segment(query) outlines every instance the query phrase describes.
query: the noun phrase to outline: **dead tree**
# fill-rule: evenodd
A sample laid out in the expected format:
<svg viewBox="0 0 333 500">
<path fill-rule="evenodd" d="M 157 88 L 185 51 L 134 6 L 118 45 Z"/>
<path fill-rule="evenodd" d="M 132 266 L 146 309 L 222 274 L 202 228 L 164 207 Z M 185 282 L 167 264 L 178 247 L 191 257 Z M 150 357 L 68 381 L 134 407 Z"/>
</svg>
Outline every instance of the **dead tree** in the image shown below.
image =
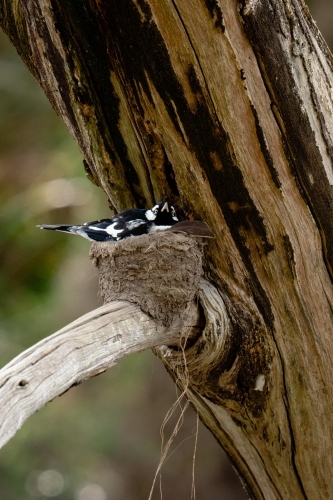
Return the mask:
<svg viewBox="0 0 333 500">
<path fill-rule="evenodd" d="M 164 345 L 155 349 L 180 387 L 184 382 L 177 375 L 184 362 L 181 352 L 165 346 L 176 343 L 180 331 L 195 323 L 197 332 L 185 351 L 188 378 L 187 394 L 203 421 L 230 456 L 253 499 L 323 499 L 332 496 L 333 443 L 332 380 L 333 333 L 332 320 L 333 227 L 332 204 L 333 58 L 302 0 L 159 0 L 83 1 L 63 0 L 1 0 L 1 25 L 80 146 L 89 179 L 105 190 L 114 209 L 149 206 L 165 198 L 178 207 L 183 218 L 205 220 L 217 237 L 205 247 L 203 279 L 196 290 L 206 322 L 202 325 L 196 310 L 174 318 L 165 326 L 129 303 L 113 302 L 92 315 L 104 321 L 101 336 L 93 335 L 100 362 L 92 358 L 90 370 L 83 366 L 83 357 L 74 357 L 77 371 L 56 376 L 51 358 L 41 358 L 41 353 L 55 354 L 51 342 L 63 339 L 57 335 L 32 349 L 45 370 L 44 397 L 31 389 L 38 375 L 30 370 L 34 354 L 31 350 L 3 370 L 1 382 L 2 420 L 19 418 L 17 426 L 35 409 L 76 382 L 112 365 L 105 350 L 128 330 L 141 328 L 131 350 Z M 83 336 L 75 336 L 71 326 L 67 344 L 60 341 L 63 353 L 80 351 Z M 89 330 L 91 317 L 76 321 L 76 328 Z M 154 332 L 154 340 L 141 344 L 146 331 Z M 16 429 L 7 429 L 2 432 L 9 438 Z M 32 406 L 26 409 L 27 393 Z M 117 324 L 109 324 L 116 314 Z M 116 328 L 109 338 L 109 329 Z"/>
</svg>

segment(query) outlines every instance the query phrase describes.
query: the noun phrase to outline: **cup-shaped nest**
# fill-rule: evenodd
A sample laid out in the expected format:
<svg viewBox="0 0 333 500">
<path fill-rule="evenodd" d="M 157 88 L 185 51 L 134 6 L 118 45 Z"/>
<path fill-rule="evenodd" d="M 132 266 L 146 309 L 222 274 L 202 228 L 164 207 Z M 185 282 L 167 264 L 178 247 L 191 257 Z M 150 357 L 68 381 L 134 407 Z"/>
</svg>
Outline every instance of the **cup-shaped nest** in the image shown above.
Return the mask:
<svg viewBox="0 0 333 500">
<path fill-rule="evenodd" d="M 170 325 L 174 317 L 182 314 L 188 303 L 196 296 L 199 280 L 202 273 L 202 245 L 198 240 L 180 233 L 157 232 L 151 234 L 128 238 L 117 242 L 94 242 L 91 247 L 90 256 L 99 273 L 100 294 L 105 303 L 117 300 L 123 300 L 138 304 L 142 310 L 161 322 L 165 325 Z"/>
</svg>

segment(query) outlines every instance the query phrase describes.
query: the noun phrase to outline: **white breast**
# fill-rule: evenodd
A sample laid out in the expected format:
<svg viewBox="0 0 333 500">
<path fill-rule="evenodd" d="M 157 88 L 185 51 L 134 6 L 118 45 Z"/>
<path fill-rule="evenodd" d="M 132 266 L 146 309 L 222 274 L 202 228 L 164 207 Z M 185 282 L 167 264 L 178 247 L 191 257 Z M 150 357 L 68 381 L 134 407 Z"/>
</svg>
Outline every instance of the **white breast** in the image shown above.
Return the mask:
<svg viewBox="0 0 333 500">
<path fill-rule="evenodd" d="M 163 226 L 161 225 L 155 226 L 157 225 L 153 224 L 150 229 L 149 232 L 153 232 L 166 230 L 167 229 L 171 227 L 171 225 L 167 225 Z"/>
</svg>

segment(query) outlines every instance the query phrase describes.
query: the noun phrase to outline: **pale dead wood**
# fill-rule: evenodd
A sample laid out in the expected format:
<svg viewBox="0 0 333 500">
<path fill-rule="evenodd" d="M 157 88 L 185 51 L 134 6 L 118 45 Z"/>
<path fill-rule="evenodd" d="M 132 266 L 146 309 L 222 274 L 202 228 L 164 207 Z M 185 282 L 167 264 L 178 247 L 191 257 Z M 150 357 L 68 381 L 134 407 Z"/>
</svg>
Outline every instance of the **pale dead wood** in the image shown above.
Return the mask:
<svg viewBox="0 0 333 500">
<path fill-rule="evenodd" d="M 182 319 L 178 317 L 170 327 L 166 328 L 141 311 L 138 306 L 126 302 L 116 301 L 103 306 L 81 317 L 67 326 L 23 352 L 3 368 L 0 372 L 0 405 L 2 409 L 0 417 L 0 448 L 7 442 L 30 416 L 56 397 L 66 392 L 69 388 L 103 372 L 114 365 L 125 356 L 162 344 L 178 345 L 183 331 L 189 332 L 189 326 L 195 324 L 197 316 L 195 305 L 190 306 L 185 312 Z"/>
</svg>

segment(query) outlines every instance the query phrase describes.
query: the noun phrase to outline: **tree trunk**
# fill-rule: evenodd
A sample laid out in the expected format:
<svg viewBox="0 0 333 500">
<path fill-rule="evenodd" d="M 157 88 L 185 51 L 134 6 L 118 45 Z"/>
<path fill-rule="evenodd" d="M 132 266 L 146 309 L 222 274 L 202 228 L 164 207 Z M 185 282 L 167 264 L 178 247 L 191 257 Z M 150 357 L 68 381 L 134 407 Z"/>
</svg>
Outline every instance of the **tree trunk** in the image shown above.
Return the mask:
<svg viewBox="0 0 333 500">
<path fill-rule="evenodd" d="M 205 276 L 218 292 L 220 299 L 207 304 L 205 335 L 186 351 L 188 374 L 188 395 L 203 421 L 226 450 L 247 487 L 250 496 L 257 499 L 323 499 L 332 496 L 333 443 L 332 390 L 333 231 L 332 204 L 333 59 L 302 0 L 211 0 L 98 0 L 1 0 L 0 22 L 80 146 L 89 178 L 105 190 L 112 206 L 119 210 L 135 206 L 149 206 L 167 197 L 185 218 L 205 220 L 216 235 L 205 250 Z M 178 352 L 164 347 L 156 350 L 177 382 L 177 372 L 183 361 Z M 221 320 L 227 335 L 220 342 Z M 210 294 L 201 297 L 209 303 Z"/>
</svg>

